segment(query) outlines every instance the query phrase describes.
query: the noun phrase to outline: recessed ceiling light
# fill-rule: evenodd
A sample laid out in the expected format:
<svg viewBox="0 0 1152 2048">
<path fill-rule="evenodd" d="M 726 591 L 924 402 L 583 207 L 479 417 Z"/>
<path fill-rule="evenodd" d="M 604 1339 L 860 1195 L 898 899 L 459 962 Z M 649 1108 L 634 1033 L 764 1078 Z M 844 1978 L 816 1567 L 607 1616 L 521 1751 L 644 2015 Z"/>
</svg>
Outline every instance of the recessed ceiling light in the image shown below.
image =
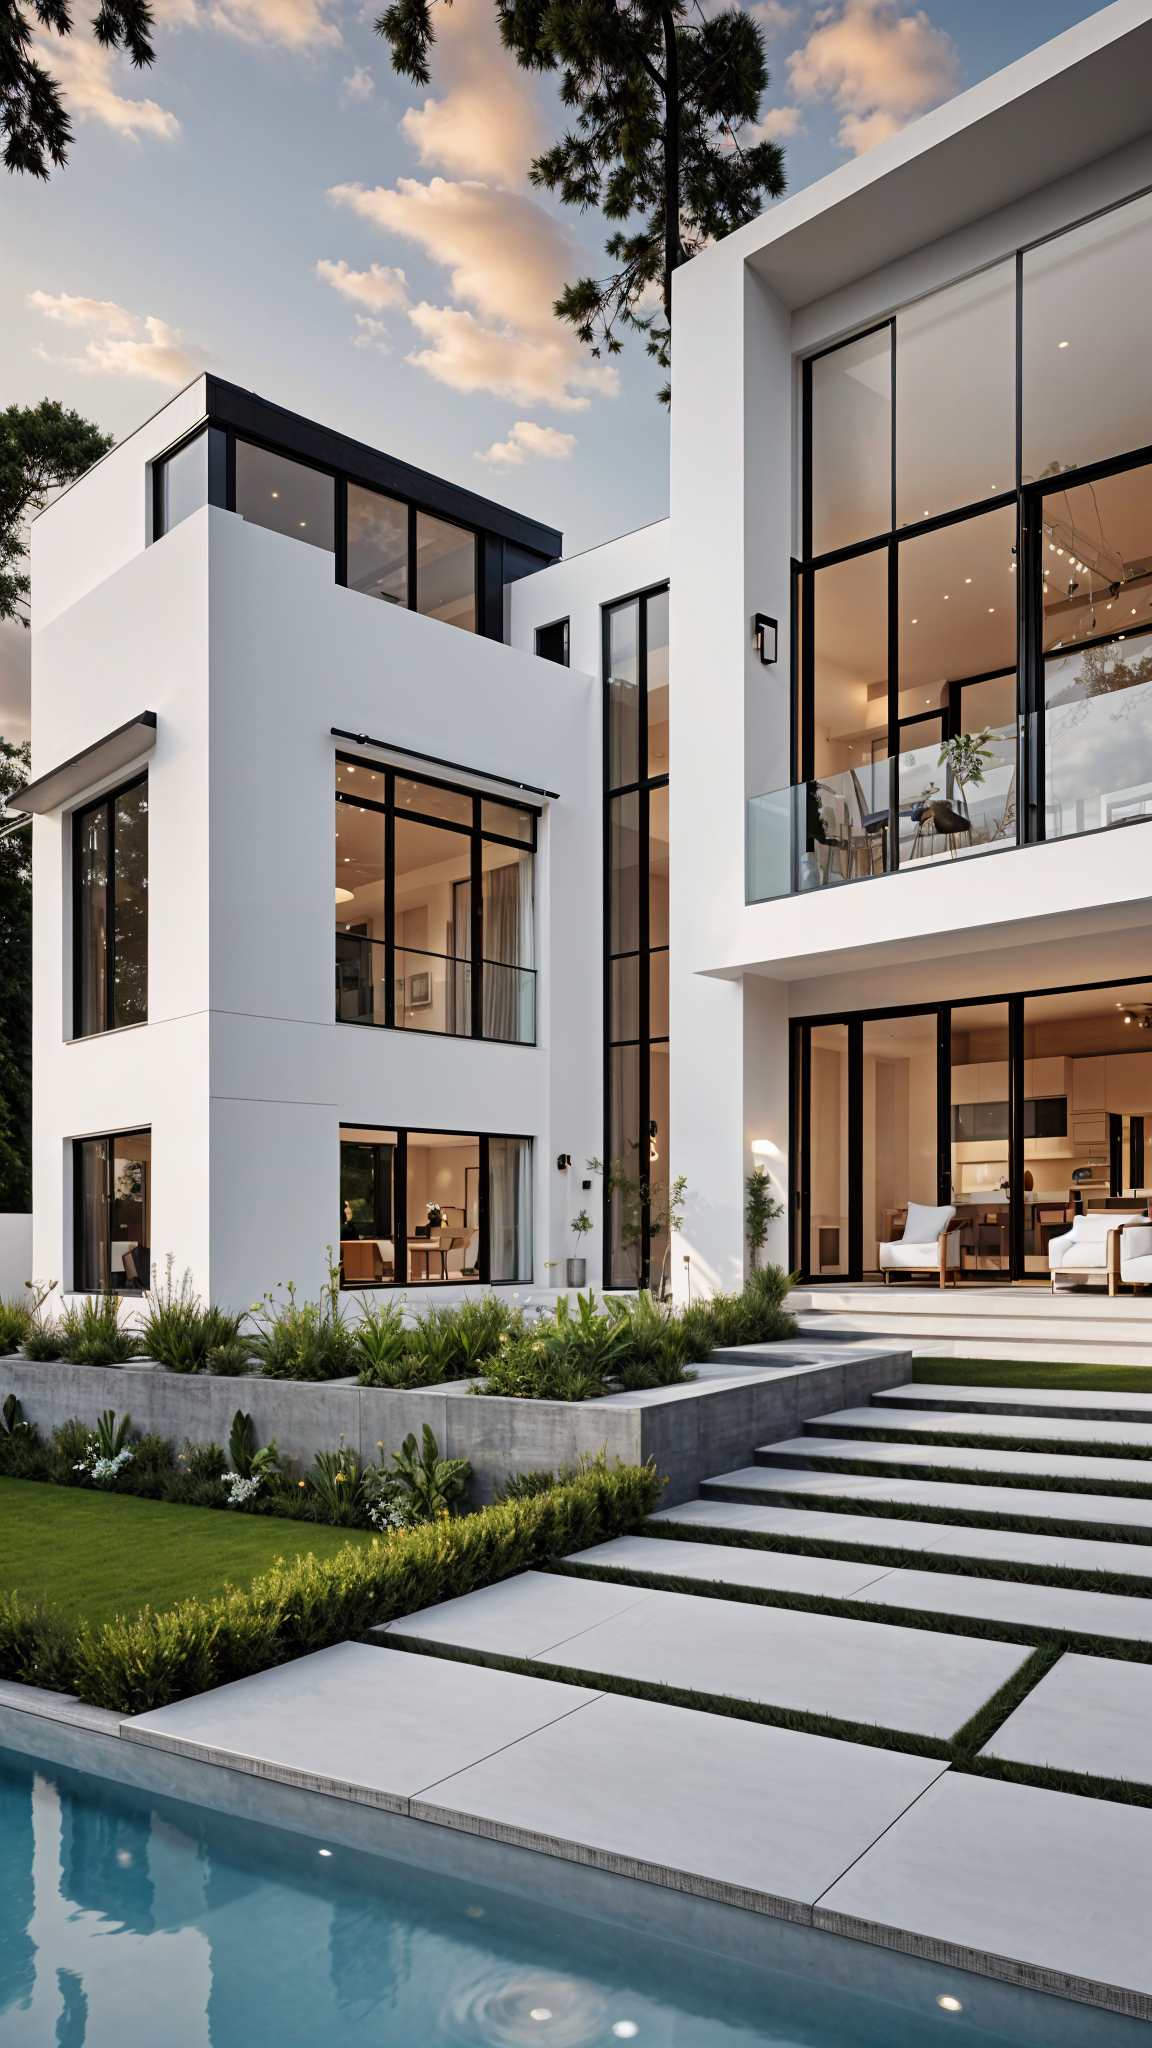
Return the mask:
<svg viewBox="0 0 1152 2048">
<path fill-rule="evenodd" d="M 942 2009 L 952 2012 L 958 2012 L 963 2009 L 960 2001 L 950 1995 L 939 1995 L 936 2002 Z"/>
<path fill-rule="evenodd" d="M 1058 349 L 1066 349 L 1069 345 L 1067 341 L 1063 341 L 1058 344 Z"/>
</svg>

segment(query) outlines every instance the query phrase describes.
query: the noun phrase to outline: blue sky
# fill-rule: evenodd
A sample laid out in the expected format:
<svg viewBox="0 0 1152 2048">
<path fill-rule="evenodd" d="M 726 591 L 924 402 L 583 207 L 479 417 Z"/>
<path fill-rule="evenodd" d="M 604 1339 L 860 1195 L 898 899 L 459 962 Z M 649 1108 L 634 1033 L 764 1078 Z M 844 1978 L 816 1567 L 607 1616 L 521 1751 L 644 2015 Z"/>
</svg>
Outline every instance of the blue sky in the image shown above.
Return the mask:
<svg viewBox="0 0 1152 2048">
<path fill-rule="evenodd" d="M 121 437 L 203 367 L 562 527 L 570 553 L 666 513 L 668 420 L 653 398 L 659 375 L 635 343 L 613 364 L 594 365 L 548 310 L 559 285 L 601 259 L 595 224 L 530 191 L 523 172 L 558 120 L 551 88 L 520 73 L 497 43 L 490 0 L 433 1 L 440 34 L 430 88 L 414 90 L 391 75 L 386 44 L 373 32 L 374 0 L 157 0 L 157 63 L 145 74 L 95 49 L 82 9 L 70 45 L 52 38 L 43 55 L 64 81 L 77 126 L 70 164 L 47 183 L 6 175 L 0 243 L 6 278 L 0 352 L 4 404 L 58 396 Z M 772 81 L 761 118 L 785 146 L 790 191 L 803 187 L 908 121 L 1096 11 L 1068 0 L 934 0 L 923 10 L 892 0 L 749 0 L 768 35 Z M 8 627 L 0 635 L 0 729 L 19 737 L 27 649 Z"/>
</svg>

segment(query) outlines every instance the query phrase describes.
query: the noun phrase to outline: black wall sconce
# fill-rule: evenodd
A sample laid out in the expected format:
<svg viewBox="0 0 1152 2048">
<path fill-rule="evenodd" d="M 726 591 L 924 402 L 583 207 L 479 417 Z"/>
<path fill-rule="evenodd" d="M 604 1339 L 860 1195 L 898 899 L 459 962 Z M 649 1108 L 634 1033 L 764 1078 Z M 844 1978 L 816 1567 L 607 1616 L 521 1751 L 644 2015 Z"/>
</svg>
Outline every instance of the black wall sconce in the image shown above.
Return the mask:
<svg viewBox="0 0 1152 2048">
<path fill-rule="evenodd" d="M 760 662 L 764 665 L 774 665 L 777 661 L 778 624 L 776 620 L 764 614 L 758 613 L 754 615 L 753 636 L 758 650 Z"/>
<path fill-rule="evenodd" d="M 568 1169 L 571 1165 L 571 1155 L 564 1153 L 557 1155 L 557 1169 L 562 1172 Z"/>
</svg>

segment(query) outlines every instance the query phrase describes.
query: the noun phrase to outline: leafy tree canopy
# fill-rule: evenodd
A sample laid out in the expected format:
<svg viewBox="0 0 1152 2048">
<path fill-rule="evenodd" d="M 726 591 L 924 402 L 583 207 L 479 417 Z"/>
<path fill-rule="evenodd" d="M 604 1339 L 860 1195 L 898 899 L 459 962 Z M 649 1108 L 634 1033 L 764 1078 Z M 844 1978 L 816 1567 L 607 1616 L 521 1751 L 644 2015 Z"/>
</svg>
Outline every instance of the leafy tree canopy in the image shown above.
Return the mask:
<svg viewBox="0 0 1152 2048">
<path fill-rule="evenodd" d="M 785 188 L 783 152 L 777 143 L 747 138 L 769 83 L 762 30 L 739 6 L 709 15 L 692 0 L 585 0 L 495 0 L 502 41 L 523 69 L 559 73 L 560 98 L 574 119 L 564 136 L 530 165 L 530 181 L 582 210 L 597 208 L 618 227 L 607 240 L 610 274 L 569 283 L 554 308 L 596 356 L 620 352 L 620 327 L 638 330 L 661 367 L 670 367 L 672 272 L 700 249 L 753 218 Z M 429 53 L 435 37 L 430 0 L 392 0 L 375 25 L 389 43 L 395 70 L 422 85 L 430 80 Z"/>
<path fill-rule="evenodd" d="M 113 446 L 113 439 L 73 410 L 66 410 L 60 402 L 46 399 L 34 407 L 10 406 L 0 413 L 0 619 L 11 618 L 29 625 L 30 580 L 25 565 L 29 551 L 25 535 L 27 518 L 43 507 L 51 491 L 75 480 Z"/>
<path fill-rule="evenodd" d="M 47 179 L 50 165 L 64 166 L 73 132 L 58 83 L 31 53 L 34 25 L 66 37 L 72 30 L 72 15 L 66 0 L 34 0 L 30 9 L 13 0 L 0 0 L 0 131 L 5 136 L 4 162 L 8 170 Z M 155 20 L 147 0 L 103 0 L 91 24 L 97 43 L 103 48 L 124 48 L 137 68 L 152 64 L 154 55 L 150 35 Z"/>
</svg>

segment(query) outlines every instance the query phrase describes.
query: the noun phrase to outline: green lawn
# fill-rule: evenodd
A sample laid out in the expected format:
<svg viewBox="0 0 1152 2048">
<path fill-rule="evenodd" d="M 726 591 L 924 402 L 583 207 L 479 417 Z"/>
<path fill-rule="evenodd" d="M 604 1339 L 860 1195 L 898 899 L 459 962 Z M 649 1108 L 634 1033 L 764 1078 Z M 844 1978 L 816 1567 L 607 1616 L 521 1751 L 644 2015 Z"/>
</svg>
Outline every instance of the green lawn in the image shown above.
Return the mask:
<svg viewBox="0 0 1152 2048">
<path fill-rule="evenodd" d="M 371 1540 L 371 1533 L 146 1500 L 0 1477 L 0 1589 L 53 1603 L 68 1619 L 98 1622 L 138 1611 L 147 1604 L 162 1611 L 188 1596 L 210 1597 L 222 1592 L 228 1581 L 245 1588 L 279 1556 L 289 1558 L 310 1552 L 327 1559 L 349 1542 L 360 1545 Z"/>
<path fill-rule="evenodd" d="M 1152 1392 L 1152 1369 L 1116 1364 L 1049 1364 L 1002 1360 L 947 1358 L 916 1358 L 912 1373 L 915 1382 L 972 1386 L 1003 1385 L 1023 1388 L 1079 1390 L 1126 1393 Z"/>
</svg>

